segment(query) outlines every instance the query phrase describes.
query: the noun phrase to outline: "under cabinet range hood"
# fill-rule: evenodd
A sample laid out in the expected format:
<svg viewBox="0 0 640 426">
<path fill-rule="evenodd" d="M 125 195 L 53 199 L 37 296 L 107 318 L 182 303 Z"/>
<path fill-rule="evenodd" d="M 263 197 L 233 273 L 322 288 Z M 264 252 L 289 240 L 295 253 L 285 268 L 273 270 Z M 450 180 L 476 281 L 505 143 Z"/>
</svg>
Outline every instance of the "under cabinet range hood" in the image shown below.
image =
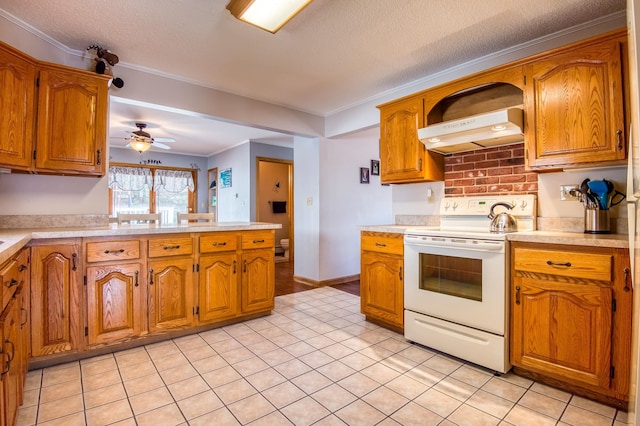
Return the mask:
<svg viewBox="0 0 640 426">
<path fill-rule="evenodd" d="M 514 107 L 471 116 L 461 119 L 442 122 L 418 129 L 418 138 L 423 142 L 427 149 L 444 154 L 473 150 L 488 147 L 510 144 L 523 141 L 523 109 Z"/>
</svg>

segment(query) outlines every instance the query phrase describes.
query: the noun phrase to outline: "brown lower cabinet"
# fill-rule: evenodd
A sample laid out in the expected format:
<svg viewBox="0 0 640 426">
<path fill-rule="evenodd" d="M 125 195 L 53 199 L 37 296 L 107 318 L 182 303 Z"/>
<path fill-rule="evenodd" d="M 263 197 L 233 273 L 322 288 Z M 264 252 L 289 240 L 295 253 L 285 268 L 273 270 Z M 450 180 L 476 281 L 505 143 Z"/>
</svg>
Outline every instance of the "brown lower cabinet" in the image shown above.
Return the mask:
<svg viewBox="0 0 640 426">
<path fill-rule="evenodd" d="M 632 292 L 628 250 L 602 247 L 587 247 L 513 242 L 511 246 L 512 266 L 511 305 L 511 361 L 515 372 L 621 408 L 626 408 L 629 393 Z"/>
<path fill-rule="evenodd" d="M 35 243 L 31 249 L 31 297 L 32 327 L 31 331 L 32 351 L 32 356 L 37 357 L 77 351 L 83 346 L 83 338 L 82 333 L 83 325 L 82 292 L 83 274 L 80 252 L 81 244 L 80 239 L 65 239 L 61 240 L 42 240 Z"/>
<path fill-rule="evenodd" d="M 274 307 L 275 273 L 274 257 L 275 235 L 274 230 L 236 231 L 100 237 L 35 241 L 31 247 L 33 291 L 30 300 L 33 316 L 30 330 L 33 360 L 36 365 L 49 365 L 69 359 L 85 357 L 109 347 L 114 348 L 132 346 L 152 337 L 156 340 L 205 327 L 212 327 L 269 313 Z"/>
<path fill-rule="evenodd" d="M 361 235 L 361 265 L 360 284 L 361 312 L 366 315 L 367 320 L 374 322 L 396 331 L 402 332 L 404 328 L 404 257 L 403 234 L 392 234 L 363 231 Z"/>
<path fill-rule="evenodd" d="M 0 266 L 0 284 L 2 288 L 2 293 L 0 317 L 0 425 L 15 425 L 18 409 L 22 402 L 24 383 L 29 361 L 29 341 L 30 330 L 26 327 L 30 322 L 28 305 L 25 301 L 25 295 L 29 295 L 29 249 L 21 251 L 11 259 Z"/>
</svg>

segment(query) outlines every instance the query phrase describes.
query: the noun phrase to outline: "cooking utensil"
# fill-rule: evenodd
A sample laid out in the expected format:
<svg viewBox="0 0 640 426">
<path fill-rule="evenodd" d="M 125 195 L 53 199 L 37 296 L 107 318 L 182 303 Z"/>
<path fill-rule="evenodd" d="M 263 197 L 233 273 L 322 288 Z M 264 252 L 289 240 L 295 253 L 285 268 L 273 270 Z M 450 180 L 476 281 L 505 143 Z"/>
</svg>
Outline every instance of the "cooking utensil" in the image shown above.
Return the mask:
<svg viewBox="0 0 640 426">
<path fill-rule="evenodd" d="M 596 181 L 589 181 L 587 184 L 590 190 L 597 196 L 598 200 L 599 208 L 602 210 L 607 210 L 609 207 L 609 188 L 606 182 L 602 180 Z"/>
<path fill-rule="evenodd" d="M 613 190 L 614 194 L 609 196 L 609 207 L 612 207 L 619 204 L 625 199 L 626 199 L 626 194 L 620 192 L 616 190 Z"/>
<path fill-rule="evenodd" d="M 506 212 L 502 212 L 496 215 L 494 212 L 494 208 L 498 206 L 503 206 L 510 210 L 514 207 L 510 204 L 505 202 L 496 202 L 491 206 L 489 215 L 488 216 L 491 220 L 490 228 L 490 232 L 495 233 L 504 233 L 513 232 L 517 231 L 517 223 L 515 217 Z"/>
</svg>

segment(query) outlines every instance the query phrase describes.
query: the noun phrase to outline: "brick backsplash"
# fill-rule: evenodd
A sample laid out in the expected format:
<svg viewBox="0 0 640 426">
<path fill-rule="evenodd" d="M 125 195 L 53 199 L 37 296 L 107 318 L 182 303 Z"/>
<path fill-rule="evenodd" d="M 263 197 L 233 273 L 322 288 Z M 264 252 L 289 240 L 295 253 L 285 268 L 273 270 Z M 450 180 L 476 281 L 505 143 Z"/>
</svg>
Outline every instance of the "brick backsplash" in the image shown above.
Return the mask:
<svg viewBox="0 0 640 426">
<path fill-rule="evenodd" d="M 525 171 L 524 162 L 524 143 L 481 149 L 467 152 L 451 154 L 445 157 L 445 196 L 463 196 L 485 194 L 538 194 L 538 173 Z"/>
</svg>

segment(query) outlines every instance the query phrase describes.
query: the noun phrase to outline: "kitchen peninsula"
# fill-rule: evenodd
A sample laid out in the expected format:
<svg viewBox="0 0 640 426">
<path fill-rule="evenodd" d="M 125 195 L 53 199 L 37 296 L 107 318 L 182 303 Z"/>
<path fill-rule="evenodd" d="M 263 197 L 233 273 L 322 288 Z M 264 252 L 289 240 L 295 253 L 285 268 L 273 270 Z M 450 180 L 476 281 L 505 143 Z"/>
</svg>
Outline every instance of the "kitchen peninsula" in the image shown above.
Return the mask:
<svg viewBox="0 0 640 426">
<path fill-rule="evenodd" d="M 274 263 L 275 229 L 282 225 L 257 222 L 203 223 L 172 225 L 146 224 L 10 229 L 0 229 L 0 281 L 2 285 L 3 314 L 1 318 L 3 339 L 14 347 L 14 354 L 8 363 L 11 377 L 15 378 L 16 394 L 21 395 L 21 384 L 27 370 L 83 358 L 184 335 L 269 314 L 274 306 L 275 267 Z"/>
</svg>

